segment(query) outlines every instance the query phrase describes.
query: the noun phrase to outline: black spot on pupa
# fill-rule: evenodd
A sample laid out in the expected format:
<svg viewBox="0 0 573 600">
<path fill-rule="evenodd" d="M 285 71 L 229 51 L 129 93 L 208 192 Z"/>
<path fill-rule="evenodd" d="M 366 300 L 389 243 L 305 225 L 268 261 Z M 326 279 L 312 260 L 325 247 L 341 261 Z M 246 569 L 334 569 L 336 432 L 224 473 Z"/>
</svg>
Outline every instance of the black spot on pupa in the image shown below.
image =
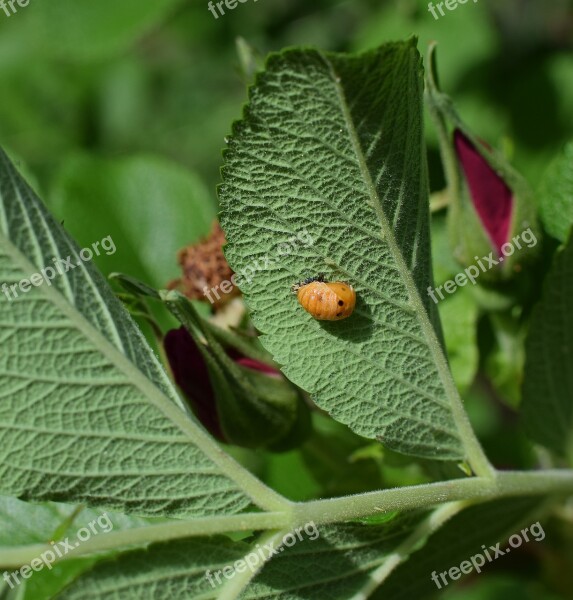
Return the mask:
<svg viewBox="0 0 573 600">
<path fill-rule="evenodd" d="M 338 317 L 340 317 L 342 314 L 342 312 L 340 312 L 335 315 Z"/>
<path fill-rule="evenodd" d="M 338 303 L 339 306 L 343 306 L 344 304 L 345 303 L 341 300 L 339 300 Z"/>
</svg>

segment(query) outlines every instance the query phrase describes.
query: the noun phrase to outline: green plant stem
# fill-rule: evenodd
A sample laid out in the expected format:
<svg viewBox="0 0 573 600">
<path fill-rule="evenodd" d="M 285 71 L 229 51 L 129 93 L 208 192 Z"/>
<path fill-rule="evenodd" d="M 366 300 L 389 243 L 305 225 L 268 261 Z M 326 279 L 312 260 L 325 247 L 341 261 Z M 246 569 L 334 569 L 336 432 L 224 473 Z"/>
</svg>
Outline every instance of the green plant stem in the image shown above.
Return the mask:
<svg viewBox="0 0 573 600">
<path fill-rule="evenodd" d="M 341 522 L 370 515 L 398 510 L 406 510 L 456 501 L 486 501 L 503 497 L 554 494 L 573 495 L 573 470 L 552 470 L 536 472 L 496 472 L 494 477 L 478 477 L 377 491 L 360 495 L 301 503 L 295 506 L 295 514 L 297 525 L 312 521 L 317 525 Z"/>
<path fill-rule="evenodd" d="M 438 85 L 435 60 L 436 56 L 436 43 L 430 45 L 428 53 L 428 71 L 426 82 L 425 100 L 431 116 L 435 124 L 440 142 L 440 152 L 445 173 L 447 184 L 448 194 L 450 202 L 455 201 L 460 181 L 457 158 L 453 149 L 453 143 L 447 128 L 446 122 L 443 116 L 444 104 L 448 102 L 441 92 Z"/>
<path fill-rule="evenodd" d="M 220 517 L 206 517 L 185 521 L 171 521 L 153 525 L 106 533 L 100 533 L 83 542 L 76 548 L 64 555 L 62 560 L 103 552 L 113 551 L 131 546 L 138 547 L 148 544 L 196 536 L 206 536 L 237 531 L 270 530 L 289 527 L 293 517 L 287 512 L 268 512 L 266 513 L 249 513 Z M 47 550 L 53 550 L 52 546 L 47 544 L 36 544 L 25 546 L 0 549 L 0 568 L 16 568 L 29 563 L 34 558 L 38 557 Z M 71 545 L 75 544 L 72 538 Z"/>
<path fill-rule="evenodd" d="M 234 531 L 292 529 L 313 521 L 316 525 L 337 523 L 391 511 L 428 507 L 450 502 L 481 502 L 505 497 L 539 495 L 573 495 L 573 470 L 550 470 L 533 472 L 496 472 L 494 477 L 475 477 L 415 486 L 409 486 L 332 499 L 286 504 L 287 509 L 280 512 L 251 513 L 222 517 L 207 517 L 186 521 L 175 521 L 94 536 L 64 556 L 63 560 L 96 553 L 113 551 L 123 548 L 195 536 L 206 536 Z M 0 568 L 16 568 L 38 557 L 52 546 L 40 544 L 0 549 Z"/>
<path fill-rule="evenodd" d="M 255 571 L 247 570 L 241 573 L 235 573 L 235 576 L 222 588 L 221 593 L 217 596 L 217 600 L 233 600 L 237 599 L 248 584 L 264 566 L 270 557 L 266 556 L 265 560 L 260 562 Z M 284 535 L 288 533 L 291 529 L 288 529 L 277 532 L 268 532 L 262 535 L 257 541 L 259 545 L 264 546 L 272 542 L 275 548 L 279 546 Z"/>
</svg>

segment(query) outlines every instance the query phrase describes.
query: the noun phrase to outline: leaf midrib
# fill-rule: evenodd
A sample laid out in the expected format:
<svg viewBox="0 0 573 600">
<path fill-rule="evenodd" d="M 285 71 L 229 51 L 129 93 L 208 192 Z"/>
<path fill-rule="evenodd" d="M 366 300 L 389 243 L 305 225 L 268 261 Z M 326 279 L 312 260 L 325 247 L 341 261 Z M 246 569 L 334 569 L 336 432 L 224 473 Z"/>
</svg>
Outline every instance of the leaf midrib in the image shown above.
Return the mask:
<svg viewBox="0 0 573 600">
<path fill-rule="evenodd" d="M 351 114 L 349 112 L 343 89 L 339 82 L 341 78 L 337 74 L 333 65 L 324 54 L 319 53 L 331 73 L 332 82 L 337 94 L 347 131 L 352 143 L 357 161 L 370 198 L 370 202 L 379 220 L 383 236 L 390 248 L 391 253 L 398 264 L 398 270 L 408 294 L 412 309 L 418 317 L 421 328 L 435 364 L 451 408 L 458 435 L 464 432 L 465 428 L 460 420 L 460 413 L 461 403 L 439 342 L 419 294 L 412 276 L 383 211 L 381 200 L 377 192 L 364 156 L 358 135 L 355 129 Z M 462 444 L 466 446 L 465 436 L 461 435 L 460 439 Z M 422 189 L 420 197 L 424 197 L 426 190 Z"/>
</svg>

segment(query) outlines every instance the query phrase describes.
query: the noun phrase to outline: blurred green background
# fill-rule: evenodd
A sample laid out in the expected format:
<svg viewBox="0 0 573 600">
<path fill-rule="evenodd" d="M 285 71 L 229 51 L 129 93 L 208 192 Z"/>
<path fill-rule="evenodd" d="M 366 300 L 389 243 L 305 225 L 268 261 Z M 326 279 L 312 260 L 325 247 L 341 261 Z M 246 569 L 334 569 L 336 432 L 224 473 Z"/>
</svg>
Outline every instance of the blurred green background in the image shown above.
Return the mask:
<svg viewBox="0 0 573 600">
<path fill-rule="evenodd" d="M 262 55 L 292 45 L 313 45 L 332 51 L 364 50 L 389 40 L 418 35 L 423 55 L 430 40 L 437 40 L 442 90 L 453 97 L 462 116 L 482 139 L 503 150 L 534 186 L 566 141 L 573 139 L 573 0 L 481 0 L 463 5 L 435 21 L 425 0 L 249 0 L 215 20 L 204 0 L 34 0 L 9 17 L 0 10 L 0 142 L 69 233 L 84 247 L 111 234 L 118 250 L 114 255 L 95 258 L 104 274 L 119 270 L 161 288 L 178 274 L 176 250 L 206 234 L 217 211 L 216 192 L 224 140 L 246 99 L 246 84 L 236 50 L 236 38 L 241 36 Z M 384 452 L 323 417 L 317 416 L 314 436 L 303 449 L 279 455 L 237 455 L 264 480 L 289 497 L 299 499 L 425 481 L 429 475 L 408 459 Z M 531 465 L 531 451 L 511 411 L 520 366 L 510 344 L 516 337 L 509 332 L 489 357 L 495 377 L 472 386 L 478 367 L 478 312 L 475 302 L 461 294 L 454 301 L 441 304 L 454 374 L 468 404 L 472 420 L 496 466 L 522 468 Z M 471 588 L 452 592 L 449 598 L 541 598 L 568 597 L 572 559 L 570 547 L 557 549 L 570 532 L 552 530 L 553 547 L 544 546 L 535 562 L 499 564 L 500 576 L 473 581 Z M 427 134 L 432 191 L 444 186 L 435 132 L 427 119 Z M 434 222 L 435 273 L 447 274 L 452 268 L 439 219 Z M 557 595 L 550 595 L 539 582 L 542 570 Z M 503 568 L 520 575 L 506 580 Z M 498 323 L 497 336 L 504 336 L 504 325 Z"/>
<path fill-rule="evenodd" d="M 362 50 L 388 40 L 418 34 L 423 54 L 430 40 L 438 40 L 442 89 L 454 97 L 464 117 L 482 138 L 512 153 L 515 163 L 535 185 L 548 161 L 573 134 L 573 15 L 571 0 L 514 0 L 469 2 L 435 21 L 423 0 L 314 0 L 249 0 L 215 20 L 204 0 L 49 0 L 35 0 L 9 17 L 0 11 L 0 144 L 7 149 L 54 212 L 83 246 L 111 234 L 118 245 L 117 255 L 99 258 L 98 265 L 105 273 L 120 269 L 160 287 L 177 274 L 175 250 L 206 232 L 216 209 L 215 190 L 221 164 L 221 150 L 233 120 L 238 118 L 247 94 L 234 43 L 239 35 L 263 54 L 289 45 L 310 44 L 330 50 Z M 428 125 L 432 188 L 439 189 L 443 184 L 433 129 Z"/>
</svg>

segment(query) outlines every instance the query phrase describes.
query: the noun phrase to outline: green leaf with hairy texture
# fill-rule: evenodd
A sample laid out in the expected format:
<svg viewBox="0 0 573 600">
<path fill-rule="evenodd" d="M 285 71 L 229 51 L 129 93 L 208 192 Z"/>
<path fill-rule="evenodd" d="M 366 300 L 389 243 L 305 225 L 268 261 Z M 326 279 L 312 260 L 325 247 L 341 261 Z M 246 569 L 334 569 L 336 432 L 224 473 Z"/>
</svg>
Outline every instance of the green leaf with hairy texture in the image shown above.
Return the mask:
<svg viewBox="0 0 573 600">
<path fill-rule="evenodd" d="M 251 550 L 250 546 L 242 542 L 233 542 L 221 536 L 194 540 L 181 540 L 153 545 L 147 549 L 123 554 L 114 560 L 101 563 L 95 567 L 93 571 L 79 578 L 57 596 L 57 600 L 147 600 L 184 600 L 197 599 L 206 600 L 219 598 L 221 587 L 214 578 L 212 586 L 206 576 L 207 570 L 216 571 L 241 560 Z M 221 582 L 227 581 L 220 573 Z"/>
<path fill-rule="evenodd" d="M 562 242 L 566 241 L 573 222 L 573 140 L 565 148 L 562 153 L 552 164 L 548 169 L 543 179 L 539 193 L 539 202 L 542 221 L 550 234 Z"/>
<path fill-rule="evenodd" d="M 0 493 L 28 500 L 81 502 L 147 515 L 203 515 L 239 511 L 250 504 L 250 498 L 240 487 L 250 488 L 250 496 L 265 494 L 259 483 L 224 454 L 185 411 L 173 387 L 143 337 L 102 276 L 87 262 L 81 262 L 77 245 L 52 218 L 3 153 L 0 157 L 0 281 L 15 287 L 18 297 L 9 301 L 10 291 L 0 294 L 0 315 L 2 347 L 0 358 Z M 54 266 L 53 258 L 71 258 L 71 270 L 23 293 L 18 286 L 20 281 L 31 277 L 45 266 Z"/>
<path fill-rule="evenodd" d="M 395 559 L 397 550 L 410 536 L 418 523 L 422 521 L 423 513 L 416 512 L 403 515 L 385 524 L 379 525 L 350 524 L 319 527 L 320 537 L 314 540 L 308 536 L 269 561 L 241 596 L 245 600 L 253 600 L 261 598 L 268 600 L 348 600 L 356 597 L 368 582 L 373 573 Z"/>
<path fill-rule="evenodd" d="M 484 553 L 483 544 L 486 549 L 500 541 L 500 549 L 505 550 L 508 546 L 507 537 L 515 533 L 519 534 L 522 527 L 532 525 L 536 518 L 535 514 L 542 504 L 538 498 L 521 497 L 494 501 L 468 508 L 454 516 L 429 538 L 425 546 L 415 552 L 391 574 L 370 598 L 374 600 L 422 600 L 441 596 L 446 588 L 439 574 L 470 560 L 472 556 Z M 483 555 L 484 564 L 482 573 L 496 567 Z M 474 568 L 471 575 L 460 573 L 459 583 L 477 573 Z M 433 571 L 441 584 L 441 592 L 431 577 Z M 530 545 L 535 543 L 533 534 L 528 534 Z M 454 586 L 455 582 L 448 578 L 448 589 Z M 496 564 L 504 561 L 504 556 L 498 556 Z M 495 556 L 495 552 L 490 552 L 490 556 Z"/>
<path fill-rule="evenodd" d="M 422 131 L 422 65 L 414 41 L 389 44 L 360 55 L 331 54 L 313 50 L 293 50 L 273 55 L 250 93 L 250 101 L 228 144 L 220 196 L 223 208 L 222 219 L 228 242 L 225 253 L 234 271 L 246 274 L 238 280 L 264 344 L 294 383 L 311 393 L 319 406 L 363 436 L 380 439 L 386 445 L 404 453 L 441 459 L 461 459 L 464 455 L 459 424 L 465 420 L 444 354 L 437 312 L 426 291 L 431 282 L 427 182 Z M 331 280 L 346 280 L 355 287 L 358 297 L 355 313 L 345 321 L 317 322 L 299 306 L 290 286 L 297 281 L 321 273 Z M 313 241 L 285 254 L 283 249 L 304 230 Z"/>
<path fill-rule="evenodd" d="M 396 547 L 407 538 L 423 517 L 423 512 L 414 512 L 383 525 L 368 526 L 352 524 L 318 527 L 312 522 L 306 524 L 296 533 L 286 533 L 286 545 L 282 545 L 283 535 L 279 534 L 269 541 L 248 545 L 243 542 L 233 542 L 221 537 L 216 537 L 154 545 L 144 552 L 127 553 L 112 562 L 101 563 L 89 574 L 80 578 L 59 596 L 57 600 L 94 599 L 172 599 L 177 600 L 221 598 L 301 600 L 317 599 L 347 600 L 367 582 L 369 574 L 381 566 L 393 553 Z M 274 553 L 253 581 L 249 581 L 254 575 L 245 564 L 243 572 L 238 571 L 227 579 L 220 571 L 248 555 L 256 569 L 262 566 L 261 553 L 266 561 L 271 554 L 271 548 Z M 211 577 L 212 585 L 206 575 L 208 570 Z"/>
<path fill-rule="evenodd" d="M 573 436 L 573 373 L 571 367 L 573 363 L 573 315 L 571 311 L 571 299 L 573 295 L 573 235 L 566 245 L 556 255 L 551 269 L 546 279 L 542 299 L 533 310 L 530 328 L 526 342 L 526 360 L 522 393 L 522 416 L 527 433 L 536 441 L 561 455 L 565 454 L 572 448 Z"/>
</svg>

